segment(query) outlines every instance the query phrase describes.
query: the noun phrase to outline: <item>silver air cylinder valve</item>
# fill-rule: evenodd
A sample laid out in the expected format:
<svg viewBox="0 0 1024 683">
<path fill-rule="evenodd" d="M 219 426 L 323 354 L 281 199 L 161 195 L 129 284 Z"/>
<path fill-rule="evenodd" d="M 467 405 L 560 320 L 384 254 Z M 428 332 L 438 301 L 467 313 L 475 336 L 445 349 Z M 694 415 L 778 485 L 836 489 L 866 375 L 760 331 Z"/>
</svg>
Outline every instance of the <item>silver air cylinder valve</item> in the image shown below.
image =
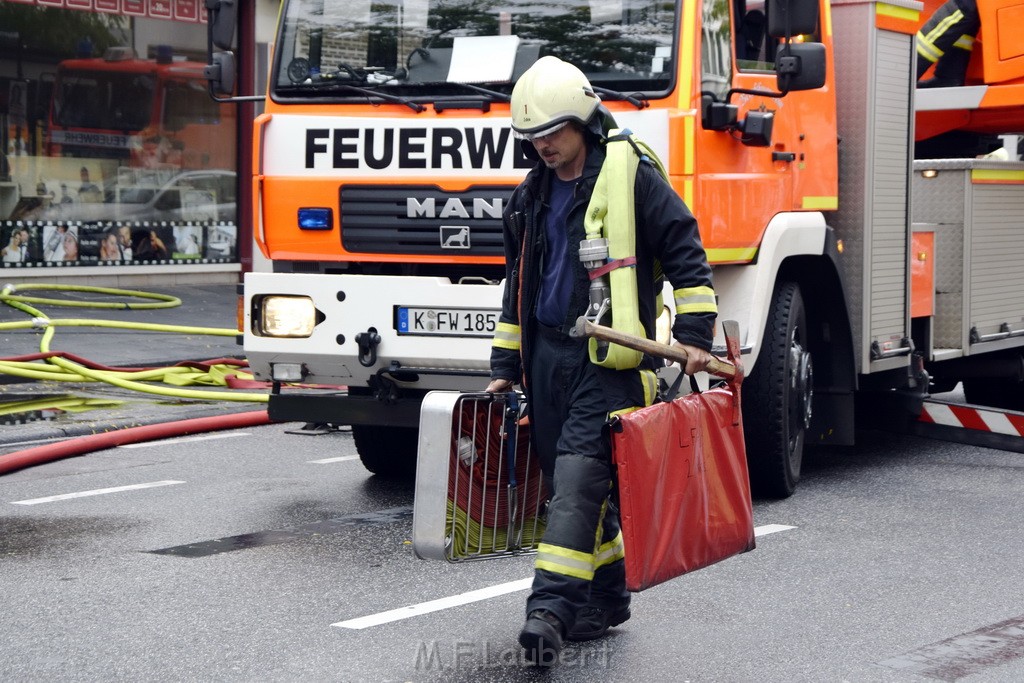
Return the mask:
<svg viewBox="0 0 1024 683">
<path fill-rule="evenodd" d="M 609 277 L 607 273 L 590 280 L 589 293 L 589 304 L 586 316 L 592 323 L 607 325 L 605 318 L 610 318 L 610 292 Z M 579 257 L 585 268 L 591 272 L 605 265 L 609 254 L 607 238 L 595 238 L 580 241 Z M 597 355 L 600 360 L 606 356 L 609 343 L 603 340 L 597 340 Z"/>
<path fill-rule="evenodd" d="M 598 316 L 602 314 L 602 308 L 607 310 L 610 297 L 609 275 L 605 274 L 591 280 L 589 290 L 589 305 L 586 317 L 595 323 L 600 323 Z M 585 268 L 591 272 L 605 265 L 608 257 L 608 242 L 606 238 L 597 238 L 593 239 L 586 239 L 580 242 L 579 257 Z"/>
</svg>

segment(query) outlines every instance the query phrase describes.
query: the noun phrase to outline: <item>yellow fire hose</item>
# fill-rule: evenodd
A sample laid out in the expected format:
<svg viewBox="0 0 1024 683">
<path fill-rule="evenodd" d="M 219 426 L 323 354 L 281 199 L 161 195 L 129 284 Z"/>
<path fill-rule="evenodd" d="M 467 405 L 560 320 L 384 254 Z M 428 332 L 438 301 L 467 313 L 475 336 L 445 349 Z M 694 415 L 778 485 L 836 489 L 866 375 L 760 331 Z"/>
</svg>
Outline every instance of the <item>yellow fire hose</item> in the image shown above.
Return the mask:
<svg viewBox="0 0 1024 683">
<path fill-rule="evenodd" d="M 239 331 L 230 329 L 83 319 L 51 319 L 30 304 L 129 310 L 139 310 L 169 308 L 181 305 L 181 300 L 173 296 L 139 291 L 81 285 L 39 284 L 20 286 L 7 284 L 0 293 L 0 302 L 31 315 L 32 321 L 0 322 L 0 331 L 32 328 L 44 330 L 40 343 L 40 354 L 50 354 L 50 344 L 57 327 L 99 327 L 198 335 L 235 336 Z M 226 375 L 240 373 L 226 365 L 213 365 L 207 373 L 190 367 L 170 367 L 133 371 L 118 371 L 94 369 L 58 356 L 51 356 L 42 362 L 0 360 L 0 373 L 36 380 L 77 382 L 101 382 L 129 390 L 179 398 L 249 402 L 267 402 L 269 394 L 182 389 L 184 385 L 226 386 Z M 28 290 L 71 291 L 144 299 L 144 302 L 89 302 L 27 296 L 15 293 Z M 142 382 L 161 382 L 178 388 L 148 384 Z"/>
</svg>

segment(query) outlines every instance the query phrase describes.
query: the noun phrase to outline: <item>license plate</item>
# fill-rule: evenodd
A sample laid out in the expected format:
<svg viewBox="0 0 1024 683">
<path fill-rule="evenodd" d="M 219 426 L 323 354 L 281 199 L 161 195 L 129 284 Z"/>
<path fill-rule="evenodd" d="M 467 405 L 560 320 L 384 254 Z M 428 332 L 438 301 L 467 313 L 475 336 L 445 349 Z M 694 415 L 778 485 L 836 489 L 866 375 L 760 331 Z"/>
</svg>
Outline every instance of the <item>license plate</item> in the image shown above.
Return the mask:
<svg viewBox="0 0 1024 683">
<path fill-rule="evenodd" d="M 466 336 L 493 337 L 500 311 L 491 309 L 398 307 L 396 329 L 399 334 L 410 335 Z"/>
</svg>

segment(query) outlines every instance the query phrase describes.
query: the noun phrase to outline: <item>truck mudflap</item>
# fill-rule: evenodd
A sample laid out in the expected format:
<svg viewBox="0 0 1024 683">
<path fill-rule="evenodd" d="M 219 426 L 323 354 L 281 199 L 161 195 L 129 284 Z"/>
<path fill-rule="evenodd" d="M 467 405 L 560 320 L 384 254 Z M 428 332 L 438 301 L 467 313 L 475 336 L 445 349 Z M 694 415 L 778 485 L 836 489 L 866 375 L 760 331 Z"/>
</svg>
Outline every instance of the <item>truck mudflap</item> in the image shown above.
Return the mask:
<svg viewBox="0 0 1024 683">
<path fill-rule="evenodd" d="M 922 404 L 922 410 L 916 421 L 910 422 L 909 432 L 925 437 L 1024 453 L 1024 413 L 927 398 Z"/>
</svg>

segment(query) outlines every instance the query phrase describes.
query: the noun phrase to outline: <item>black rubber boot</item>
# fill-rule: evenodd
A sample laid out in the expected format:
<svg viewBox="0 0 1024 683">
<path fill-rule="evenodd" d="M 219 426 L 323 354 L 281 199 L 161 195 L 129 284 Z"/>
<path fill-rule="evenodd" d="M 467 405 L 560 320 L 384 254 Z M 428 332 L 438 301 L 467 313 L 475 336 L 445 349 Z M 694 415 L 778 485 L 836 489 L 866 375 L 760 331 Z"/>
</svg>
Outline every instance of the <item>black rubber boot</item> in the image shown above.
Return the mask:
<svg viewBox="0 0 1024 683">
<path fill-rule="evenodd" d="M 971 51 L 953 47 L 949 50 L 937 61 L 933 78 L 921 81 L 917 84 L 917 88 L 953 87 L 964 86 L 966 73 L 971 56 Z"/>
<path fill-rule="evenodd" d="M 519 636 L 519 642 L 526 652 L 526 660 L 535 665 L 549 668 L 558 662 L 565 634 L 565 628 L 561 621 L 552 613 L 546 610 L 534 610 L 529 615 Z"/>
<path fill-rule="evenodd" d="M 587 641 L 596 639 L 605 635 L 610 627 L 620 625 L 629 619 L 631 615 L 629 605 L 616 608 L 603 608 L 595 606 L 587 606 L 580 611 L 573 627 L 569 632 L 567 637 L 568 641 Z"/>
</svg>

